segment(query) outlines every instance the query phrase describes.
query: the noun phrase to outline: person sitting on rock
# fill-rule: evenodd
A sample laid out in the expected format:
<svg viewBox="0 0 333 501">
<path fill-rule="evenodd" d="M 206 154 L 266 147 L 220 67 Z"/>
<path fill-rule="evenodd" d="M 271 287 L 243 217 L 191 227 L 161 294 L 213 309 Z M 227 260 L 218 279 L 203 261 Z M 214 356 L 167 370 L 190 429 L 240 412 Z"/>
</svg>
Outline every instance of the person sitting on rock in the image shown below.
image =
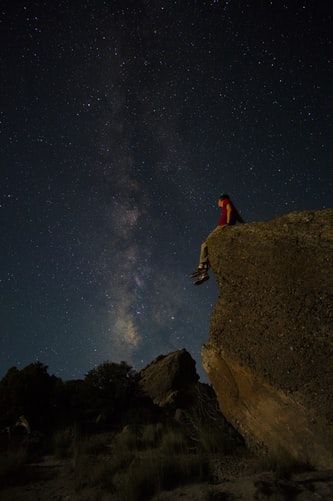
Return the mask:
<svg viewBox="0 0 333 501">
<path fill-rule="evenodd" d="M 209 236 L 221 230 L 227 226 L 235 225 L 237 222 L 244 223 L 244 221 L 240 215 L 230 199 L 229 195 L 223 194 L 219 199 L 217 203 L 221 210 L 221 214 L 218 223 L 218 225 L 212 232 Z M 210 266 L 208 256 L 208 252 L 207 239 L 202 243 L 201 247 L 199 265 L 197 269 L 191 275 L 194 280 L 194 285 L 199 285 L 209 279 L 208 270 Z"/>
</svg>

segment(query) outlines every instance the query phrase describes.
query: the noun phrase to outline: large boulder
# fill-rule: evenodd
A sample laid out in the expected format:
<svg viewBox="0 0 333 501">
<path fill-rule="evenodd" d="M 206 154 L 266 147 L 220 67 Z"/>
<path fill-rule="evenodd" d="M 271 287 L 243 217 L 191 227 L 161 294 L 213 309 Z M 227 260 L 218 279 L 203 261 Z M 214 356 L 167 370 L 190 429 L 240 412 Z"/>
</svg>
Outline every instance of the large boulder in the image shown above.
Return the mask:
<svg viewBox="0 0 333 501">
<path fill-rule="evenodd" d="M 151 397 L 154 403 L 162 407 L 169 406 L 180 407 L 185 407 L 189 405 L 189 401 L 192 397 L 192 391 L 199 378 L 195 368 L 195 362 L 189 353 L 184 349 L 164 355 L 161 355 L 155 359 L 146 367 L 139 372 L 140 383 L 145 392 Z"/>
<path fill-rule="evenodd" d="M 277 457 L 288 455 L 300 461 L 324 468 L 333 468 L 333 335 L 332 330 L 333 308 L 333 209 L 311 212 L 295 212 L 269 222 L 255 223 L 226 228 L 208 238 L 209 259 L 220 289 L 220 296 L 212 315 L 209 340 L 202 350 L 203 365 L 217 394 L 221 410 L 226 417 L 240 432 L 250 445 L 262 446 Z"/>
</svg>

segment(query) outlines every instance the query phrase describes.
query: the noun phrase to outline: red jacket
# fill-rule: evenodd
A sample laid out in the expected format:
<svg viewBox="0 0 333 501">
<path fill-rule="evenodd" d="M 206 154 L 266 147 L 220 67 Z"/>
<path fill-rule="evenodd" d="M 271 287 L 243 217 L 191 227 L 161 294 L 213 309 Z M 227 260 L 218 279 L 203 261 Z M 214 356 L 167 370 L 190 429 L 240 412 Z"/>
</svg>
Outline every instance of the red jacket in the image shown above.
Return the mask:
<svg viewBox="0 0 333 501">
<path fill-rule="evenodd" d="M 237 211 L 233 205 L 230 199 L 226 198 L 225 197 L 222 201 L 221 214 L 219 220 L 218 225 L 233 225 L 237 222 L 235 221 L 243 222 L 242 218 L 239 215 Z"/>
</svg>

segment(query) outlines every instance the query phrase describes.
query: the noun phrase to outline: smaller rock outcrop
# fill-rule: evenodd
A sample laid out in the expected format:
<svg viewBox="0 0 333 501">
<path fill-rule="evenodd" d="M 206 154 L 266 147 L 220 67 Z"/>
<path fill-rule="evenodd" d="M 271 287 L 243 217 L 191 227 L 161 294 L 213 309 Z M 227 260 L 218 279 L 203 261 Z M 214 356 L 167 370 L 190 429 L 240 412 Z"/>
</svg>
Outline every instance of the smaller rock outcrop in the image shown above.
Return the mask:
<svg viewBox="0 0 333 501">
<path fill-rule="evenodd" d="M 160 355 L 139 373 L 141 387 L 147 396 L 151 398 L 155 405 L 159 406 L 162 415 L 168 419 L 174 420 L 185 429 L 187 434 L 194 443 L 204 440 L 210 450 L 228 451 L 244 446 L 244 440 L 235 429 L 225 418 L 221 412 L 214 390 L 210 385 L 199 382 L 199 377 L 195 368 L 195 362 L 187 350 L 183 349 L 164 355 Z"/>
<path fill-rule="evenodd" d="M 189 353 L 184 349 L 164 355 L 160 355 L 146 367 L 139 372 L 140 383 L 144 391 L 148 394 L 155 404 L 161 407 L 170 406 L 177 408 L 187 407 L 192 399 L 192 394 L 193 386 L 198 382 L 199 378 L 195 368 L 195 362 Z"/>
</svg>

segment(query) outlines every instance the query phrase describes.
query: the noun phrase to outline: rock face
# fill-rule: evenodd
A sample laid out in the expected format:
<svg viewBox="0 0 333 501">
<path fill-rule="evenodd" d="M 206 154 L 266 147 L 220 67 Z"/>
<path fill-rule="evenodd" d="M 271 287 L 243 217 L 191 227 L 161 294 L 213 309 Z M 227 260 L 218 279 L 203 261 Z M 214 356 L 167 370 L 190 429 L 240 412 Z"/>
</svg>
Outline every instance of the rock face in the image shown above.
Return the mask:
<svg viewBox="0 0 333 501">
<path fill-rule="evenodd" d="M 192 397 L 193 386 L 197 383 L 199 378 L 196 372 L 195 366 L 195 362 L 189 353 L 184 349 L 164 355 L 162 355 L 153 360 L 149 365 L 140 371 L 140 382 L 144 390 L 152 399 L 154 403 L 162 407 L 169 405 L 176 407 L 186 407 Z"/>
<path fill-rule="evenodd" d="M 202 350 L 203 365 L 217 394 L 222 413 L 240 432 L 251 445 L 264 446 L 272 455 L 281 456 L 286 455 L 321 468 L 333 468 L 333 237 L 333 209 L 319 211 L 292 213 L 272 221 L 242 225 L 226 228 L 208 239 L 209 259 L 220 289 L 220 296 L 212 315 L 209 340 Z"/>
<path fill-rule="evenodd" d="M 199 378 L 195 368 L 195 362 L 187 350 L 183 349 L 165 355 L 161 355 L 155 359 L 139 373 L 140 383 L 145 393 L 153 400 L 154 404 L 159 406 L 163 417 L 171 417 L 186 429 L 189 436 L 196 437 L 198 433 L 214 429 L 215 437 L 219 437 L 221 450 L 227 451 L 231 448 L 244 447 L 244 440 L 234 428 L 225 418 L 220 411 L 215 392 L 211 386 L 199 382 Z"/>
</svg>

